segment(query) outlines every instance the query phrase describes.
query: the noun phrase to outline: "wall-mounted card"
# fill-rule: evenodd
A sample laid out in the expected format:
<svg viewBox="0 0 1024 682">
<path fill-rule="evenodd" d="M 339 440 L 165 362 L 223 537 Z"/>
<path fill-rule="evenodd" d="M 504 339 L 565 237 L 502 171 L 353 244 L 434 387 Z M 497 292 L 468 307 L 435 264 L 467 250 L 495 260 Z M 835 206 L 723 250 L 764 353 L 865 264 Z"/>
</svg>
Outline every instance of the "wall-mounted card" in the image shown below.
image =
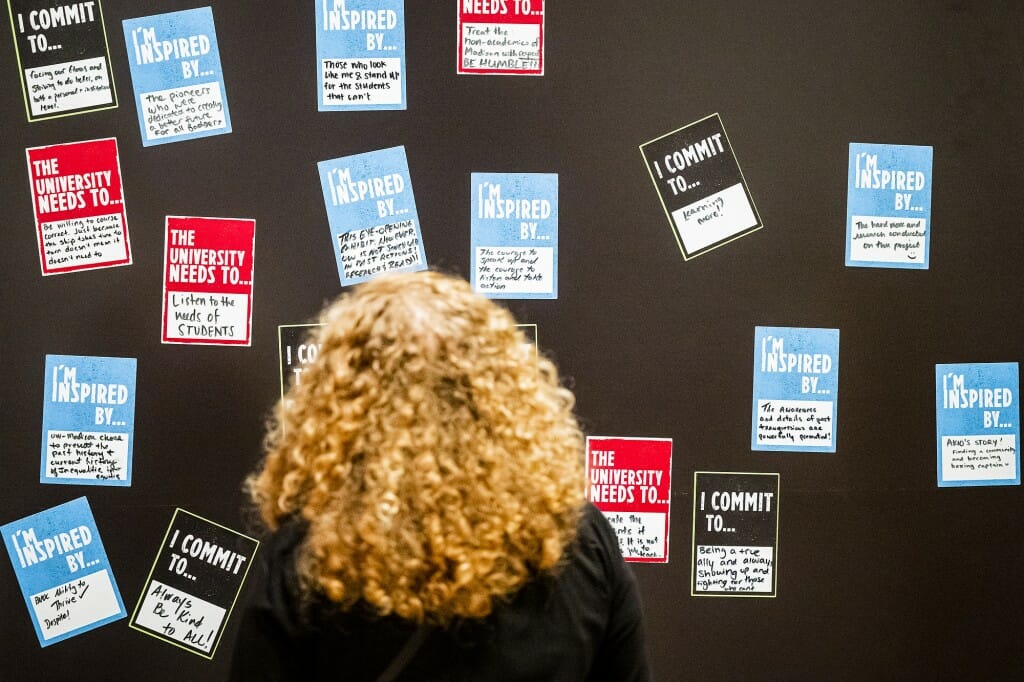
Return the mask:
<svg viewBox="0 0 1024 682">
<path fill-rule="evenodd" d="M 131 486 L 137 359 L 82 356 L 46 355 L 45 367 L 40 482 L 124 486 Z"/>
<path fill-rule="evenodd" d="M 147 146 L 229 133 L 232 129 L 212 10 L 208 6 L 163 14 L 124 20 L 123 26 L 143 145 Z"/>
<path fill-rule="evenodd" d="M 1020 485 L 1020 450 L 1019 363 L 936 364 L 936 415 L 937 475 L 939 487 L 997 485 Z"/>
<path fill-rule="evenodd" d="M 719 115 L 712 115 L 643 144 L 640 149 L 684 259 L 700 255 L 761 228 L 760 218 Z"/>
<path fill-rule="evenodd" d="M 839 330 L 783 327 L 757 327 L 755 331 L 751 449 L 759 450 L 835 452 L 838 391 Z"/>
<path fill-rule="evenodd" d="M 894 145 L 851 143 L 849 149 L 846 255 L 846 266 L 916 269 L 929 268 L 930 222 L 933 148 L 928 146 Z"/>
<path fill-rule="evenodd" d="M 0 530 L 40 644 L 44 647 L 125 617 L 125 610 L 87 500 L 82 497 L 2 526 Z"/>
<path fill-rule="evenodd" d="M 281 395 L 283 399 L 288 386 L 301 384 L 302 375 L 306 368 L 317 356 L 320 348 L 311 337 L 321 325 L 317 323 L 308 323 L 304 324 L 280 325 L 278 331 Z M 517 328 L 523 332 L 527 343 L 534 355 L 538 355 L 537 324 L 516 324 Z"/>
<path fill-rule="evenodd" d="M 42 274 L 47 275 L 130 264 L 132 260 L 127 225 L 117 143 L 115 138 L 96 140 L 29 148 L 26 152 Z"/>
<path fill-rule="evenodd" d="M 168 216 L 166 220 L 162 342 L 167 343 L 230 345 L 250 345 L 253 285 L 255 221 L 248 219 L 181 217 Z"/>
<path fill-rule="evenodd" d="M 777 581 L 779 474 L 694 472 L 693 564 L 691 570 L 691 596 L 738 596 L 775 597 Z"/>
<path fill-rule="evenodd" d="M 7 0 L 28 121 L 34 121 L 113 108 L 118 105 L 110 65 L 109 50 L 100 0 L 84 2 L 61 2 L 57 0 Z"/>
<path fill-rule="evenodd" d="M 545 0 L 458 0 L 458 55 L 457 74 L 521 75 L 544 75 L 544 34 Z"/>
<path fill-rule="evenodd" d="M 471 248 L 473 261 L 472 284 L 474 290 L 492 298 L 557 298 L 558 230 L 558 175 L 545 173 L 471 173 Z"/>
<path fill-rule="evenodd" d="M 427 269 L 426 262 L 404 146 L 390 148 L 319 162 L 318 166 L 330 228 L 332 244 L 342 286 L 355 284 L 383 272 Z"/>
<path fill-rule="evenodd" d="M 259 541 L 179 508 L 174 513 L 129 624 L 133 628 L 208 659 L 212 659 L 259 545 Z"/>
<path fill-rule="evenodd" d="M 316 0 L 316 32 L 318 111 L 363 110 L 406 110 L 406 88 L 404 0 Z"/>
<path fill-rule="evenodd" d="M 301 376 L 307 365 L 315 359 L 320 347 L 309 337 L 322 325 L 314 323 L 306 324 L 279 325 L 278 330 L 280 378 L 282 399 L 289 386 L 301 383 Z"/>
<path fill-rule="evenodd" d="M 587 486 L 587 497 L 607 518 L 617 534 L 621 551 L 626 561 L 646 563 L 667 563 L 669 556 L 669 528 L 671 497 L 671 470 L 672 440 L 665 438 L 634 438 L 588 437 L 586 466 Z"/>
</svg>

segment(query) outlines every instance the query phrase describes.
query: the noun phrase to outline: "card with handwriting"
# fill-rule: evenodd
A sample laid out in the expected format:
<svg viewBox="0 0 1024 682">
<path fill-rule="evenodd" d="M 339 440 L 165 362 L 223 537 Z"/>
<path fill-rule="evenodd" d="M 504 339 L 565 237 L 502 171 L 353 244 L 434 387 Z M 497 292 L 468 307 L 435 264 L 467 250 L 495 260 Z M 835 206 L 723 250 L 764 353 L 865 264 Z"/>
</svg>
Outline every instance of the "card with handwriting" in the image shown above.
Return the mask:
<svg viewBox="0 0 1024 682">
<path fill-rule="evenodd" d="M 108 43 L 100 0 L 84 2 L 62 2 L 58 0 L 7 0 L 27 115 L 30 122 L 117 107 L 117 100 L 111 68 Z"/>
<path fill-rule="evenodd" d="M 406 110 L 406 89 L 404 0 L 316 0 L 316 35 L 318 111 L 365 110 Z"/>
<path fill-rule="evenodd" d="M 250 346 L 252 322 L 255 220 L 247 219 L 167 216 L 166 221 L 162 342 L 169 343 Z"/>
<path fill-rule="evenodd" d="M 472 284 L 474 290 L 492 298 L 558 298 L 558 175 L 550 173 L 471 173 L 471 248 L 473 261 Z"/>
<path fill-rule="evenodd" d="M 125 610 L 87 499 L 79 498 L 2 526 L 0 530 L 40 644 L 45 647 L 125 617 Z"/>
<path fill-rule="evenodd" d="M 616 533 L 621 551 L 626 561 L 642 563 L 668 563 L 669 528 L 671 497 L 672 440 L 665 438 L 588 437 L 586 467 L 587 497 L 608 519 Z"/>
<path fill-rule="evenodd" d="M 1020 485 L 1020 450 L 1019 364 L 1015 362 L 1003 363 L 981 363 L 937 364 L 935 370 L 936 392 L 936 435 L 938 483 L 939 487 L 999 485 Z"/>
<path fill-rule="evenodd" d="M 327 212 L 333 250 L 342 287 L 365 281 L 382 272 L 424 270 L 427 266 L 404 145 L 320 162 L 318 167 Z"/>
<path fill-rule="evenodd" d="M 755 327 L 751 450 L 835 452 L 838 396 L 839 329 L 777 327 Z"/>
<path fill-rule="evenodd" d="M 134 426 L 137 360 L 132 358 L 58 355 L 46 355 L 40 482 L 91 485 L 131 486 L 132 478 L 132 454 L 134 442 Z"/>
<path fill-rule="evenodd" d="M 846 266 L 928 269 L 931 225 L 932 162 L 933 150 L 931 146 L 897 145 L 850 143 L 849 150 L 847 213 Z"/>
<path fill-rule="evenodd" d="M 43 276 L 91 269 L 126 265 L 132 262 L 116 138 L 102 139 L 30 148 L 26 150 L 42 272 Z"/>
<path fill-rule="evenodd" d="M 232 129 L 212 10 L 209 6 L 126 20 L 122 21 L 143 146 L 148 146 L 229 133 Z"/>
<path fill-rule="evenodd" d="M 685 260 L 701 255 L 762 228 L 762 224 L 734 151 L 718 114 L 713 114 L 641 145 L 640 149 L 664 210 L 674 230 L 675 238 Z"/>
<path fill-rule="evenodd" d="M 694 472 L 694 504 L 691 596 L 733 596 L 772 597 L 776 596 L 778 548 L 779 475 L 771 473 Z"/>
<path fill-rule="evenodd" d="M 177 507 L 174 513 L 129 624 L 133 628 L 197 655 L 210 659 L 214 656 L 259 544 L 255 539 Z"/>
<path fill-rule="evenodd" d="M 457 74 L 532 75 L 539 76 L 544 74 L 544 48 L 545 0 L 458 0 L 458 57 Z"/>
</svg>

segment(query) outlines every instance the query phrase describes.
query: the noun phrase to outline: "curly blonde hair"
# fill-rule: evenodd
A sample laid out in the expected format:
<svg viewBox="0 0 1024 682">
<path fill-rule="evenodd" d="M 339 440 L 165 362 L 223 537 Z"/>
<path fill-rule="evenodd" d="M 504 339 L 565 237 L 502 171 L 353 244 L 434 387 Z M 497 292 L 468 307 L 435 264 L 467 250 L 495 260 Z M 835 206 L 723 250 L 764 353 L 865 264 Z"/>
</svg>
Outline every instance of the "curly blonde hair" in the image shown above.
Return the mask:
<svg viewBox="0 0 1024 682">
<path fill-rule="evenodd" d="M 574 395 L 560 386 L 554 364 L 533 352 L 509 312 L 471 290 L 465 281 L 433 272 L 381 275 L 342 296 L 320 314 L 322 326 L 311 341 L 320 345 L 316 358 L 278 404 L 266 436 L 266 461 L 247 481 L 248 491 L 266 525 L 274 530 L 289 518 L 302 517 L 309 527 L 296 564 L 307 594 L 319 593 L 346 610 L 360 600 L 382 614 L 443 624 L 460 617 L 481 618 L 535 575 L 555 568 L 574 535 L 585 497 L 583 438 L 573 413 Z"/>
</svg>

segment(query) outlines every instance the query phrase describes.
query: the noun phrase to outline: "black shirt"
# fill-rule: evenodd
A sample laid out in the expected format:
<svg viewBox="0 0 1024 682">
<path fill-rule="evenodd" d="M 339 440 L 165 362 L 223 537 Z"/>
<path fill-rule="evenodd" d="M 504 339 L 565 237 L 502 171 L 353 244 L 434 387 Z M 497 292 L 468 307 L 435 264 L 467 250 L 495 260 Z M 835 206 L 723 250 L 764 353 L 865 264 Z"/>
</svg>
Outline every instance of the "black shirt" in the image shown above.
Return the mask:
<svg viewBox="0 0 1024 682">
<path fill-rule="evenodd" d="M 557 572 L 531 581 L 483 620 L 466 620 L 431 630 L 398 679 L 403 680 L 523 680 L 608 680 L 618 682 L 650 679 L 639 596 L 634 577 L 622 559 L 614 532 L 599 510 L 588 504 L 581 520 L 577 538 L 568 551 L 568 560 Z M 303 528 L 293 524 L 270 536 L 263 546 L 263 570 L 256 573 L 253 597 L 243 612 L 231 669 L 232 680 L 376 680 L 417 630 L 416 625 L 397 617 L 377 617 L 358 607 L 343 613 L 325 606 L 301 611 L 293 561 L 303 538 Z"/>
</svg>

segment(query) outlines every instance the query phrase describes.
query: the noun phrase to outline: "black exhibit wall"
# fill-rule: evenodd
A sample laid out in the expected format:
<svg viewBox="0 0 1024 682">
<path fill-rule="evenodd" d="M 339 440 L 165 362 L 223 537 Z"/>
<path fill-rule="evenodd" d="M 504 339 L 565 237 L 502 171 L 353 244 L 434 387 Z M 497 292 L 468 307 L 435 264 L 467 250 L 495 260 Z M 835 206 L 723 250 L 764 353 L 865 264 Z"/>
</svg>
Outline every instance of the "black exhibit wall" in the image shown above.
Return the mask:
<svg viewBox="0 0 1024 682">
<path fill-rule="evenodd" d="M 935 364 L 1015 362 L 1022 360 L 1024 125 L 1024 6 L 997 2 L 548 2 L 545 20 L 545 74 L 539 77 L 456 74 L 457 2 L 406 0 L 407 110 L 318 112 L 313 2 L 103 0 L 118 108 L 28 123 L 10 30 L 0 43 L 3 252 L 0 404 L 5 418 L 0 523 L 9 523 L 85 495 L 130 617 L 176 507 L 240 531 L 249 529 L 240 483 L 260 458 L 263 421 L 279 394 L 278 325 L 304 323 L 341 291 L 317 169 L 318 161 L 404 145 L 429 265 L 470 277 L 470 175 L 473 171 L 558 173 L 559 232 L 558 299 L 506 301 L 521 322 L 537 325 L 539 341 L 573 388 L 587 434 L 673 439 L 670 561 L 633 566 L 645 601 L 650 653 L 658 679 L 1005 679 L 1024 670 L 1024 598 L 1016 582 L 1024 566 L 1021 486 L 938 487 L 936 477 Z M 126 487 L 43 484 L 38 480 L 46 354 L 137 358 L 137 380 L 132 483 Z M 27 147 L 117 137 L 133 264 L 42 277 L 26 163 Z M 212 7 L 233 131 L 229 134 L 143 147 L 121 20 L 208 5 Z M 255 260 L 251 347 L 161 344 L 162 264 L 166 215 L 254 218 Z M 233 618 L 212 661 L 129 628 L 127 617 L 44 648 L 39 645 L 10 561 L 0 558 L 0 680 L 216 680 L 225 677 L 237 621 Z M 764 227 L 714 250 L 684 261 L 640 152 L 639 145 L 717 112 L 721 117 Z M 773 599 L 690 597 L 694 471 L 779 473 L 777 593 Z M 751 450 L 752 352 L 756 325 L 840 329 L 838 414 L 835 453 Z M 920 270 L 845 266 L 847 167 L 850 142 L 932 146 L 934 154 L 929 268 Z"/>
</svg>

